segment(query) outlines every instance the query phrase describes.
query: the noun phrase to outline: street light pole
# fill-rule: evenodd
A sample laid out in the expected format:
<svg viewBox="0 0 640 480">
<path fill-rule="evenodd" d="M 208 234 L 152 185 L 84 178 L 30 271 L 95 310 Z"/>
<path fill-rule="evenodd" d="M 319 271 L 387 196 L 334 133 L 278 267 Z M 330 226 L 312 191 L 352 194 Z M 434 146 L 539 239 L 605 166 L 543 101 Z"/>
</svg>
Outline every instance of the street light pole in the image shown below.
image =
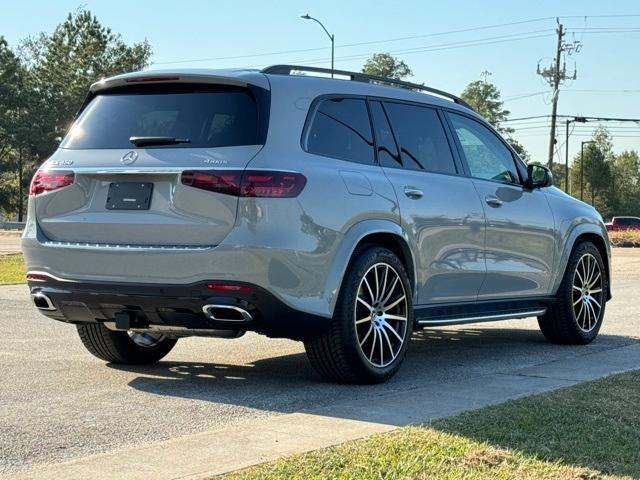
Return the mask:
<svg viewBox="0 0 640 480">
<path fill-rule="evenodd" d="M 581 163 L 580 174 L 580 200 L 583 201 L 584 179 L 583 171 L 584 169 L 584 153 L 583 149 L 585 144 L 589 144 L 596 143 L 595 141 L 591 140 L 587 141 L 582 141 L 581 144 L 581 154 L 580 159 Z"/>
<path fill-rule="evenodd" d="M 331 41 L 331 69 L 332 71 L 331 76 L 333 79 L 334 73 L 333 75 L 334 65 L 334 35 L 330 33 L 329 32 L 325 27 L 319 20 L 315 18 L 310 16 L 309 14 L 306 14 L 300 17 L 303 19 L 310 20 L 312 20 L 318 23 L 323 29 Z"/>
<path fill-rule="evenodd" d="M 565 146 L 565 192 L 569 194 L 569 124 L 574 122 L 579 123 L 586 123 L 587 119 L 584 117 L 579 117 L 577 116 L 566 120 Z"/>
</svg>

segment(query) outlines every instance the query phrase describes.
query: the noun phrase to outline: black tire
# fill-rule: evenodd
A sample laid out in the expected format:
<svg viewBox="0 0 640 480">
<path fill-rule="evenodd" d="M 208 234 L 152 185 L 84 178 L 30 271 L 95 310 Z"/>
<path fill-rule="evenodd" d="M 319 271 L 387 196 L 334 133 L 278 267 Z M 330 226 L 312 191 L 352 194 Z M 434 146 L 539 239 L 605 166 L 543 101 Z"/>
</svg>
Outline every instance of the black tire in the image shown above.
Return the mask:
<svg viewBox="0 0 640 480">
<path fill-rule="evenodd" d="M 89 352 L 98 358 L 111 363 L 138 365 L 156 363 L 171 351 L 178 340 L 164 337 L 150 346 L 142 346 L 135 342 L 126 331 L 114 331 L 110 330 L 100 323 L 77 324 L 78 333 L 83 344 Z"/>
<path fill-rule="evenodd" d="M 333 318 L 329 330 L 320 336 L 305 341 L 305 348 L 311 364 L 324 378 L 341 383 L 372 384 L 384 382 L 396 373 L 405 357 L 413 327 L 413 309 L 410 283 L 405 268 L 394 253 L 382 247 L 371 246 L 363 248 L 356 252 L 347 270 L 338 298 Z M 406 304 L 401 303 L 389 310 L 396 314 L 395 308 L 402 308 L 401 312 L 398 316 L 406 315 L 406 325 L 402 328 L 402 321 L 395 319 L 389 322 L 397 322 L 392 326 L 384 320 L 377 325 L 381 346 L 378 355 L 380 366 L 374 365 L 364 352 L 364 345 L 368 346 L 376 341 L 378 333 L 374 333 L 373 338 L 367 338 L 362 331 L 374 331 L 375 313 L 371 313 L 370 323 L 355 324 L 358 310 L 357 298 L 363 277 L 370 274 L 375 265 L 378 270 L 373 273 L 384 272 L 386 282 L 388 271 L 390 280 L 397 276 L 399 280 L 395 288 L 385 284 L 387 291 L 380 280 L 380 298 L 385 297 L 385 292 L 399 299 L 404 292 Z M 394 337 L 389 328 L 395 329 L 399 336 Z M 387 296 L 389 309 L 393 301 Z M 390 363 L 385 365 L 385 352 Z M 387 315 L 385 312 L 376 315 Z M 365 338 L 362 344 L 360 338 Z M 369 298 L 373 299 L 373 292 Z"/>
<path fill-rule="evenodd" d="M 538 322 L 540 329 L 547 340 L 552 343 L 571 345 L 584 345 L 594 341 L 601 327 L 605 312 L 606 298 L 608 290 L 608 279 L 602 258 L 599 251 L 594 244 L 588 241 L 581 241 L 574 249 L 568 262 L 564 276 L 557 293 L 555 304 L 549 308 L 543 316 L 538 317 Z M 577 278 L 576 270 L 583 257 L 595 258 L 602 281 L 599 287 L 601 291 L 598 297 L 600 308 L 598 314 L 594 316 L 594 321 L 590 323 L 589 330 L 581 327 L 580 304 L 581 293 L 574 286 L 574 277 Z M 578 316 L 574 308 L 574 302 L 577 302 Z"/>
</svg>

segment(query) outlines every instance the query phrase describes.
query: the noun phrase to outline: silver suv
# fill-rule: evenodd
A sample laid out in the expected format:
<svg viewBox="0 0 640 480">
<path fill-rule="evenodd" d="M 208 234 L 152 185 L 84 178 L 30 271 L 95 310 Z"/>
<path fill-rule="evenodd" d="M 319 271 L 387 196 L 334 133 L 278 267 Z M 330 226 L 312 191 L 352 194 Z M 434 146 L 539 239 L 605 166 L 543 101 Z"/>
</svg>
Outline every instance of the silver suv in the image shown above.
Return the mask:
<svg viewBox="0 0 640 480">
<path fill-rule="evenodd" d="M 182 336 L 238 337 L 248 331 L 303 341 L 311 363 L 322 376 L 341 382 L 374 383 L 391 378 L 404 359 L 413 330 L 425 327 L 537 316 L 543 335 L 553 343 L 587 344 L 597 336 L 610 295 L 610 248 L 603 220 L 594 209 L 551 186 L 551 174 L 545 167 L 524 164 L 500 135 L 458 97 L 425 86 L 349 72 L 283 65 L 261 70 L 201 70 L 130 73 L 95 82 L 62 145 L 35 175 L 31 185 L 28 220 L 22 242 L 33 303 L 47 317 L 76 325 L 82 342 L 92 354 L 109 362 L 130 364 L 153 363 L 165 356 Z"/>
</svg>

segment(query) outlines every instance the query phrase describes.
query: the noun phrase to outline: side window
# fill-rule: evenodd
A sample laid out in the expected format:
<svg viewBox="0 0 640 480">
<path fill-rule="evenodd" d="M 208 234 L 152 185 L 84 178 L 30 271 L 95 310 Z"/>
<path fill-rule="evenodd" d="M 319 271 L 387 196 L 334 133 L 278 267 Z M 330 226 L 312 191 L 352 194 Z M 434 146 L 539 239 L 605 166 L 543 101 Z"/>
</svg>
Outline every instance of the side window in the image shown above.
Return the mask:
<svg viewBox="0 0 640 480">
<path fill-rule="evenodd" d="M 461 145 L 472 176 L 478 178 L 508 183 L 520 183 L 519 177 L 513 157 L 510 151 L 496 136 L 493 132 L 479 122 L 458 114 L 449 113 L 453 127 Z"/>
<path fill-rule="evenodd" d="M 400 158 L 403 168 L 417 170 L 423 170 L 431 172 L 455 174 L 456 170 L 453 158 L 448 141 L 441 122 L 436 110 L 427 107 L 389 102 L 385 102 L 384 106 L 400 147 Z"/>
<path fill-rule="evenodd" d="M 378 160 L 381 166 L 390 167 L 401 167 L 402 163 L 394 136 L 386 114 L 380 102 L 376 101 L 370 102 L 371 112 L 376 138 Z"/>
<path fill-rule="evenodd" d="M 362 99 L 342 98 L 329 98 L 321 101 L 316 110 L 311 124 L 306 135 L 305 150 L 311 153 L 342 159 L 365 164 L 374 164 L 373 142 L 370 122 L 366 102 Z"/>
</svg>

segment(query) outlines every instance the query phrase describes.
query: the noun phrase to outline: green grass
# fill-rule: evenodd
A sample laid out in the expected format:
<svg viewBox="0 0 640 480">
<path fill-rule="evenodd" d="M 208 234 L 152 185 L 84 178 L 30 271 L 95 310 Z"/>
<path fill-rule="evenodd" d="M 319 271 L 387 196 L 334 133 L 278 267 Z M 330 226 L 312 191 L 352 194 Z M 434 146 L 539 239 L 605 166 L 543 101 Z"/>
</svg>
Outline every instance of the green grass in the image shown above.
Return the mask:
<svg viewBox="0 0 640 480">
<path fill-rule="evenodd" d="M 640 370 L 545 394 L 528 397 L 466 413 L 426 425 L 414 426 L 302 455 L 293 456 L 231 474 L 227 478 L 310 479 L 542 479 L 573 479 L 640 478 Z"/>
<path fill-rule="evenodd" d="M 22 255 L 17 254 L 15 255 L 0 255 L 0 285 L 4 284 L 25 283 L 25 269 Z"/>
</svg>

